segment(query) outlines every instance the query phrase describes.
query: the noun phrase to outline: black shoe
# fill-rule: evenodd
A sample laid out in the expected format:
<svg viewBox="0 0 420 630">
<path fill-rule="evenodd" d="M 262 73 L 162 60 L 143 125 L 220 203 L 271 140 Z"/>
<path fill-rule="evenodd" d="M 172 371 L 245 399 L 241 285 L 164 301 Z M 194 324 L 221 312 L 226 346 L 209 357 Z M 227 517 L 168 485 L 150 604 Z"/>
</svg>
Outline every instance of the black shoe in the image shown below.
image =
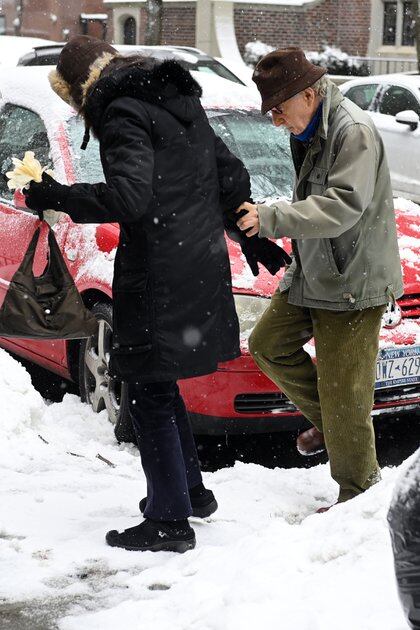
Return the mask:
<svg viewBox="0 0 420 630">
<path fill-rule="evenodd" d="M 218 508 L 218 504 L 212 491 L 204 488 L 204 492 L 198 496 L 190 496 L 191 503 L 192 509 L 192 516 L 198 518 L 206 518 L 215 512 Z M 147 498 L 143 498 L 139 503 L 139 508 L 141 513 L 143 514 L 146 507 Z"/>
<path fill-rule="evenodd" d="M 181 553 L 194 548 L 196 543 L 194 530 L 190 527 L 187 520 L 178 522 L 161 522 L 145 519 L 140 525 L 127 529 L 120 533 L 116 530 L 109 531 L 106 535 L 106 541 L 108 545 L 134 551 L 171 551 Z"/>
</svg>

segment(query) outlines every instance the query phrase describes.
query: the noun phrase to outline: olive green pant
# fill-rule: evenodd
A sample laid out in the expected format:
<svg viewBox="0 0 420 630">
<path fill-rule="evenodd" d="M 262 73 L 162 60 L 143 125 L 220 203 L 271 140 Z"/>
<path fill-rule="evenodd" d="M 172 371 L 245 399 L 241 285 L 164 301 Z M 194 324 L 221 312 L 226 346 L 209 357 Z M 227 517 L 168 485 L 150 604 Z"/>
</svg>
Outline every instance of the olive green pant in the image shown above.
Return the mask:
<svg viewBox="0 0 420 630">
<path fill-rule="evenodd" d="M 339 502 L 345 501 L 362 492 L 380 479 L 380 470 L 376 459 L 375 438 L 371 414 L 373 403 L 376 367 L 381 319 L 385 306 L 352 311 L 332 311 L 294 306 L 288 303 L 288 293 L 277 291 L 273 296 L 269 306 L 254 329 L 249 341 L 250 352 L 259 367 L 288 397 L 300 410 L 307 419 L 323 433 L 329 457 L 332 477 L 340 485 Z M 303 346 L 314 336 L 316 351 L 316 367 Z"/>
</svg>

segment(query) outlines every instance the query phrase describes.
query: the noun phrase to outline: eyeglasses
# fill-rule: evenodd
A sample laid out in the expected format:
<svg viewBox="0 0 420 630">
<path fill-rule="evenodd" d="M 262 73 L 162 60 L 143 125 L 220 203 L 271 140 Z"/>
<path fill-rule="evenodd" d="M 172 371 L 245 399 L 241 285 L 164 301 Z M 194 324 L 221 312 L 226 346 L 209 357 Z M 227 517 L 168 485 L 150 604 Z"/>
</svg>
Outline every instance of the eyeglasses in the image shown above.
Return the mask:
<svg viewBox="0 0 420 630">
<path fill-rule="evenodd" d="M 283 111 L 281 107 L 280 106 L 276 106 L 271 108 L 271 112 L 273 112 L 282 115 L 283 113 Z"/>
</svg>

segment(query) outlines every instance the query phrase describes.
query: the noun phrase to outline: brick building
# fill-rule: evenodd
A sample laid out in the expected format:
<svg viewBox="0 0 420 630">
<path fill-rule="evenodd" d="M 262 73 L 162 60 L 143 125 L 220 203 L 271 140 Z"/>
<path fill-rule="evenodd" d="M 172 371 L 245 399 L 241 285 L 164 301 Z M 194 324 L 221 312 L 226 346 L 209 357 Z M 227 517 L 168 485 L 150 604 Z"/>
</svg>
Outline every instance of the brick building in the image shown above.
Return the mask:
<svg viewBox="0 0 420 630">
<path fill-rule="evenodd" d="M 371 0 L 288 0 L 282 1 L 270 0 L 251 2 L 237 1 L 225 3 L 233 5 L 233 26 L 239 48 L 242 53 L 246 43 L 257 39 L 274 46 L 296 44 L 308 49 L 318 49 L 323 40 L 352 54 L 364 55 L 368 52 L 371 14 Z M 164 3 L 163 43 L 174 44 L 196 45 L 196 18 L 198 1 L 184 0 L 184 2 L 169 0 Z M 114 39 L 121 44 L 124 40 L 124 29 L 125 19 L 135 20 L 138 43 L 144 42 L 145 4 L 144 0 L 104 0 L 104 5 L 111 9 L 114 19 Z M 211 5 L 224 4 L 219 2 L 207 2 Z"/>
<path fill-rule="evenodd" d="M 297 45 L 307 50 L 318 50 L 323 42 L 340 47 L 344 51 L 354 55 L 367 55 L 369 40 L 369 31 L 371 16 L 370 0 L 335 0 L 305 1 L 292 3 L 280 3 L 264 4 L 236 2 L 234 9 L 234 18 L 235 30 L 239 48 L 242 52 L 246 43 L 255 40 L 259 40 L 276 47 L 291 45 Z"/>
<path fill-rule="evenodd" d="M 416 50 L 414 44 L 414 10 L 416 3 L 412 0 L 255 0 L 251 3 L 244 0 L 164 0 L 163 43 L 174 44 L 195 45 L 216 56 L 236 57 L 243 53 L 246 42 L 259 40 L 273 46 L 299 45 L 308 50 L 319 50 L 323 43 L 338 47 L 351 55 L 374 57 L 378 59 L 370 64 L 372 72 L 400 71 L 416 68 L 408 60 L 416 58 Z M 144 0 L 103 0 L 113 18 L 113 39 L 120 44 L 127 40 L 127 23 L 132 25 L 132 33 L 138 43 L 144 43 L 144 28 L 146 17 Z"/>
<path fill-rule="evenodd" d="M 86 33 L 109 39 L 112 35 L 112 24 L 110 24 L 110 16 L 104 9 L 103 0 L 0 0 L 0 14 L 3 26 L 2 31 L 8 35 L 21 35 L 44 38 L 59 41 L 67 39 L 75 34 Z"/>
<path fill-rule="evenodd" d="M 198 46 L 212 55 L 233 57 L 243 53 L 246 42 L 258 40 L 273 46 L 299 45 L 308 50 L 316 50 L 325 42 L 353 55 L 407 58 L 415 57 L 413 21 L 414 2 L 410 0 L 257 0 L 250 2 L 243 0 L 164 0 L 163 23 L 163 44 Z M 146 19 L 146 0 L 0 0 L 0 32 L 63 40 L 77 33 L 87 32 L 117 43 L 144 43 Z"/>
</svg>

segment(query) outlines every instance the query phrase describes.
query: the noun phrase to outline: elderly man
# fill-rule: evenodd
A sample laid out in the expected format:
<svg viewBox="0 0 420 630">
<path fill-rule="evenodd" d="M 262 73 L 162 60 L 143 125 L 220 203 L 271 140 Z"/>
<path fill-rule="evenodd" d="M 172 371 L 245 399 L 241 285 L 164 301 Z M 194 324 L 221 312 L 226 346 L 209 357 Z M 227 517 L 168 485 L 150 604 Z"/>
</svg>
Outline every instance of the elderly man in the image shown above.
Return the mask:
<svg viewBox="0 0 420 630">
<path fill-rule="evenodd" d="M 341 94 L 335 85 L 325 76 L 325 70 L 309 63 L 299 48 L 288 48 L 270 53 L 258 63 L 253 78 L 262 96 L 262 113 L 271 112 L 274 125 L 289 129 L 296 176 L 293 202 L 281 201 L 267 205 L 242 204 L 237 211 L 249 211 L 237 223 L 248 236 L 291 238 L 294 258 L 271 302 L 250 338 L 250 350 L 258 366 L 291 399 L 314 426 L 299 436 L 297 447 L 302 454 L 310 455 L 327 448 L 332 476 L 339 485 L 339 503 L 348 500 L 367 489 L 380 478 L 371 417 L 375 382 L 375 368 L 381 319 L 388 302 L 402 296 L 403 289 L 389 172 L 382 142 L 369 116 Z M 317 360 L 316 367 L 303 347 L 314 336 Z"/>
</svg>

